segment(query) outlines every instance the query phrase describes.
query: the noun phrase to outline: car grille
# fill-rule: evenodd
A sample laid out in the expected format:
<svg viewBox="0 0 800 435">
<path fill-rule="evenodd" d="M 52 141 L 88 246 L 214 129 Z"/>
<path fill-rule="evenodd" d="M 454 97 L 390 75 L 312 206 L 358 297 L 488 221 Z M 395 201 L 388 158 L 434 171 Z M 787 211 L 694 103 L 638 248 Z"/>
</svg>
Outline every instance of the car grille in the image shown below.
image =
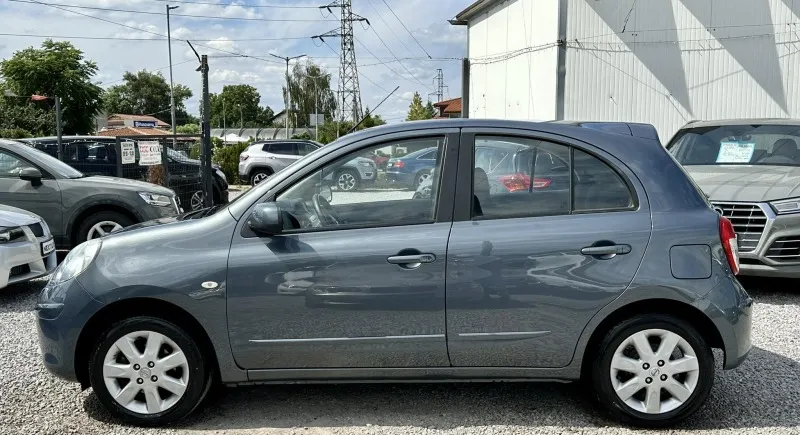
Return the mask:
<svg viewBox="0 0 800 435">
<path fill-rule="evenodd" d="M 713 205 L 717 208 L 721 209 L 722 215 L 730 220 L 737 235 L 738 243 L 738 248 L 740 252 L 751 252 L 755 250 L 762 236 L 767 219 L 766 215 L 763 211 L 757 204 L 747 203 L 728 203 L 714 202 Z"/>
<path fill-rule="evenodd" d="M 44 235 L 44 231 L 43 227 L 41 223 L 38 223 L 30 225 L 28 227 L 33 233 L 35 237 L 43 237 Z"/>
<path fill-rule="evenodd" d="M 782 261 L 800 261 L 800 237 L 784 237 L 776 240 L 770 247 L 767 252 L 766 257 L 772 260 L 781 262 Z"/>
<path fill-rule="evenodd" d="M 9 278 L 12 278 L 30 273 L 31 270 L 29 265 L 25 264 L 26 265 L 15 266 L 10 269 Z"/>
</svg>

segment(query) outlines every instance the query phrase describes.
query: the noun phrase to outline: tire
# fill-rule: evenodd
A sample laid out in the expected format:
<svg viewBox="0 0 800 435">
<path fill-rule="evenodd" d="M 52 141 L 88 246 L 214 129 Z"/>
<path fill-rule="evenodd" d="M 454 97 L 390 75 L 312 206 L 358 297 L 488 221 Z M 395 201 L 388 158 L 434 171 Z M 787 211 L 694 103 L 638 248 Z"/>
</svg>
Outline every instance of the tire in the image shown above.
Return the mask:
<svg viewBox="0 0 800 435">
<path fill-rule="evenodd" d="M 413 183 L 413 188 L 416 189 L 420 186 L 421 183 L 427 179 L 430 175 L 431 171 L 429 169 L 425 169 L 417 172 L 415 175 Z"/>
<path fill-rule="evenodd" d="M 643 315 L 621 322 L 609 331 L 598 349 L 591 367 L 591 381 L 596 398 L 604 408 L 616 418 L 630 424 L 643 427 L 662 427 L 674 425 L 696 412 L 706 401 L 712 388 L 714 376 L 714 360 L 712 351 L 694 327 L 682 320 L 668 315 Z M 659 337 L 675 339 L 676 335 L 678 340 L 672 356 L 658 356 Z M 648 337 L 650 341 L 643 343 L 639 341 L 640 345 L 650 345 L 654 356 L 642 358 L 633 342 L 634 338 Z M 647 413 L 647 391 L 659 391 L 658 406 L 653 401 L 653 408 Z M 686 363 L 673 370 L 674 361 L 685 359 Z M 626 349 L 617 357 L 627 357 L 637 362 L 614 357 L 619 349 Z M 626 367 L 633 371 L 611 369 L 614 361 L 614 367 Z M 670 390 L 679 392 L 681 397 L 673 396 Z M 632 394 L 627 401 L 620 397 Z M 623 394 L 617 394 L 614 384 Z M 680 371 L 693 367 L 691 371 Z M 679 351 L 684 352 L 678 359 Z M 623 389 L 628 383 L 630 387 Z"/>
<path fill-rule="evenodd" d="M 250 179 L 251 186 L 255 186 L 261 182 L 265 180 L 273 174 L 272 170 L 268 168 L 264 169 L 258 169 L 252 172 Z"/>
<path fill-rule="evenodd" d="M 161 426 L 181 420 L 195 410 L 209 391 L 213 377 L 197 345 L 187 333 L 177 325 L 155 317 L 140 316 L 123 320 L 110 327 L 99 339 L 90 361 L 89 373 L 91 386 L 100 401 L 114 417 L 124 422 L 139 426 Z M 154 367 L 149 367 L 149 358 L 142 353 L 147 351 L 146 344 L 154 337 L 143 339 L 155 331 L 163 341 L 154 362 Z M 138 352 L 141 359 L 126 360 L 116 343 L 127 338 L 137 337 L 126 352 Z M 179 362 L 173 358 L 180 351 L 184 357 L 179 367 L 165 371 L 158 364 L 165 361 Z M 119 377 L 105 376 L 106 360 L 117 367 L 114 371 Z M 181 395 L 168 392 L 161 385 L 177 388 L 180 383 L 186 386 Z M 113 394 L 132 398 L 126 405 L 114 398 Z M 145 391 L 156 392 L 159 398 L 148 402 Z M 152 403 L 152 413 L 147 409 Z M 130 387 L 130 395 L 124 392 Z"/>
<path fill-rule="evenodd" d="M 355 171 L 348 169 L 347 170 L 343 170 L 337 173 L 334 183 L 338 190 L 346 192 L 356 191 L 360 188 L 361 182 L 359 174 Z"/>
<path fill-rule="evenodd" d="M 100 211 L 89 216 L 79 224 L 76 239 L 76 245 L 86 241 L 90 238 L 97 238 L 98 232 L 98 228 L 102 229 L 106 234 L 110 233 L 111 228 L 115 231 L 120 228 L 115 229 L 115 225 L 123 228 L 134 224 L 133 220 L 127 216 L 118 212 L 112 211 Z M 98 234 L 101 236 L 105 234 Z"/>
</svg>

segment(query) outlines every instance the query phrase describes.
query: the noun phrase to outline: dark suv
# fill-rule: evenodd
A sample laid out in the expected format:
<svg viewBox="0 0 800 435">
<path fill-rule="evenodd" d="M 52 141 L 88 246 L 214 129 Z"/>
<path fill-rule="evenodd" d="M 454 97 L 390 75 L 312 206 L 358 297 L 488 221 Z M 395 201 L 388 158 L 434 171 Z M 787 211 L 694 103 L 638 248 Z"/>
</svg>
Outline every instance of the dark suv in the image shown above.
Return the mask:
<svg viewBox="0 0 800 435">
<path fill-rule="evenodd" d="M 118 158 L 116 144 L 116 138 L 103 136 L 67 136 L 62 138 L 65 163 L 87 175 L 118 176 Z M 199 160 L 189 158 L 185 153 L 168 147 L 167 152 L 169 179 L 169 187 L 176 192 L 183 207 L 187 210 L 196 210 L 203 207 L 202 183 Z M 226 177 L 217 165 L 212 165 L 213 169 L 214 204 L 224 204 L 228 202 L 228 183 Z M 57 139 L 53 136 L 20 140 L 44 152 L 57 158 Z M 136 164 L 125 164 L 122 169 L 125 178 L 147 181 L 149 167 Z M 139 149 L 135 146 L 135 161 L 139 161 Z"/>
</svg>

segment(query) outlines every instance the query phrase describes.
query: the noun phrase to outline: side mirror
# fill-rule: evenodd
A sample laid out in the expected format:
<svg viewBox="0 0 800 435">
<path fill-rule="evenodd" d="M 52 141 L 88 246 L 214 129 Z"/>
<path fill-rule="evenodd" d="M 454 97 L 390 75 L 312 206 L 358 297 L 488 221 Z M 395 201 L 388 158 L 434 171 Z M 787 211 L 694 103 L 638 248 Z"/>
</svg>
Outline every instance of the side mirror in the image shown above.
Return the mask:
<svg viewBox="0 0 800 435">
<path fill-rule="evenodd" d="M 37 183 L 40 182 L 43 176 L 40 170 L 36 168 L 30 167 L 22 169 L 19 173 L 19 178 L 23 180 L 29 181 L 33 183 Z"/>
<path fill-rule="evenodd" d="M 320 187 L 319 191 L 319 195 L 323 198 L 330 203 L 331 201 L 332 203 L 333 195 L 332 190 L 330 186 L 326 184 L 324 184 Z"/>
<path fill-rule="evenodd" d="M 283 232 L 283 222 L 280 209 L 276 203 L 272 202 L 264 202 L 256 205 L 250 217 L 247 222 L 248 226 L 256 233 L 266 235 L 274 235 Z"/>
</svg>

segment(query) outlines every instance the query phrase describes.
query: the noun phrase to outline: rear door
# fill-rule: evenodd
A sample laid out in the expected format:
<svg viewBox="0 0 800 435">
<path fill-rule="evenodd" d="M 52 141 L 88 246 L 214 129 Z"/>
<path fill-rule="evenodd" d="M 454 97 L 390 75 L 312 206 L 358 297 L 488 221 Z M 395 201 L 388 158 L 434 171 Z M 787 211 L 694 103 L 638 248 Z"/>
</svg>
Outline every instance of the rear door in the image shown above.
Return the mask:
<svg viewBox="0 0 800 435">
<path fill-rule="evenodd" d="M 579 335 L 592 316 L 627 288 L 638 268 L 650 237 L 651 221 L 649 207 L 642 187 L 621 161 L 587 144 L 544 133 L 501 129 L 465 129 L 462 133 L 454 221 L 448 248 L 447 315 L 448 352 L 453 366 L 564 367 L 571 361 Z M 556 166 L 546 168 L 545 174 L 532 158 L 529 165 L 520 165 L 514 177 L 488 174 L 474 161 L 476 140 L 481 148 L 506 147 L 512 143 L 567 166 L 568 183 L 545 182 Z"/>
<path fill-rule="evenodd" d="M 276 172 L 284 168 L 300 158 L 299 156 L 296 144 L 283 142 L 276 142 L 269 145 L 269 152 L 267 155 L 267 164 L 275 170 Z"/>
</svg>

